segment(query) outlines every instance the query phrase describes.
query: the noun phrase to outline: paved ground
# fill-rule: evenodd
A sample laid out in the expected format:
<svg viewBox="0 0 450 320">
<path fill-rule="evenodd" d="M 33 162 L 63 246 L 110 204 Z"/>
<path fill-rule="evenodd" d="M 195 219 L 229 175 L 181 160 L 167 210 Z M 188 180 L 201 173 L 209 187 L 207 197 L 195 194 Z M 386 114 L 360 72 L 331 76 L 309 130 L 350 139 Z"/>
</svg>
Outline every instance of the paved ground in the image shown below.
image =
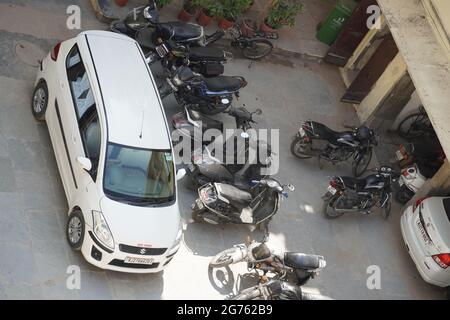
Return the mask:
<svg viewBox="0 0 450 320">
<path fill-rule="evenodd" d="M 79 4 L 83 9 L 83 28 L 104 28 L 93 17 L 87 0 L 48 1 L 40 0 L 0 0 L 0 298 L 80 299 L 220 299 L 229 294 L 238 281 L 238 272 L 245 270 L 244 266 L 237 266 L 230 270 L 208 271 L 208 262 L 212 255 L 243 240 L 249 232 L 246 228 L 232 226 L 216 227 L 191 222 L 189 207 L 195 197 L 181 184 L 180 189 L 180 202 L 185 231 L 181 250 L 164 273 L 155 275 L 132 275 L 99 270 L 85 263 L 79 253 L 70 251 L 64 236 L 67 209 L 46 127 L 33 121 L 29 107 L 35 71 L 33 65 L 37 56 L 49 50 L 52 44 L 77 33 L 64 28 L 66 5 Z M 281 210 L 271 223 L 271 243 L 283 249 L 324 255 L 329 264 L 319 277 L 308 284 L 312 289 L 338 299 L 443 299 L 442 291 L 423 282 L 403 246 L 399 228 L 400 211 L 395 207 L 390 219 L 386 222 L 377 214 L 370 216 L 346 216 L 334 221 L 327 221 L 321 214 L 321 196 L 327 183 L 327 177 L 334 174 L 349 174 L 348 167 L 326 167 L 321 171 L 314 161 L 300 162 L 289 154 L 290 138 L 296 131 L 299 120 L 309 118 L 323 122 L 337 129 L 343 129 L 344 125 L 357 124 L 356 116 L 351 106 L 338 103 L 343 87 L 337 71 L 332 67 L 287 57 L 272 57 L 271 61 L 253 64 L 249 69 L 249 62 L 237 58 L 227 68 L 229 74 L 240 74 L 251 80 L 239 102 L 247 105 L 249 109 L 262 108 L 263 114 L 258 126 L 262 128 L 280 128 L 280 153 L 281 169 L 277 179 L 297 185 L 296 191 L 283 205 Z M 67 269 L 68 265 L 79 265 L 82 271 L 81 290 L 66 290 Z M 366 286 L 367 268 L 370 264 L 381 267 L 381 290 L 368 290 Z M 169 98 L 165 103 L 169 116 L 177 109 L 173 99 Z"/>
</svg>

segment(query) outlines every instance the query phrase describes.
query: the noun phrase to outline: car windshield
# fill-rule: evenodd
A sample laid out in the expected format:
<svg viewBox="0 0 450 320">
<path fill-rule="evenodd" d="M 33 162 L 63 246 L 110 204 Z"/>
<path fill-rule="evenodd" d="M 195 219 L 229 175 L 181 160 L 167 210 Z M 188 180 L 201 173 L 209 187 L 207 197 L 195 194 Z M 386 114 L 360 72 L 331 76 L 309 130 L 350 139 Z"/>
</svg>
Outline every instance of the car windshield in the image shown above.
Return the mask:
<svg viewBox="0 0 450 320">
<path fill-rule="evenodd" d="M 174 163 L 172 158 L 172 154 L 170 150 L 157 150 L 141 149 L 110 143 L 109 142 L 107 150 L 104 179 L 104 189 L 106 196 L 117 201 L 138 205 L 145 205 L 162 204 L 173 201 L 175 197 Z"/>
</svg>

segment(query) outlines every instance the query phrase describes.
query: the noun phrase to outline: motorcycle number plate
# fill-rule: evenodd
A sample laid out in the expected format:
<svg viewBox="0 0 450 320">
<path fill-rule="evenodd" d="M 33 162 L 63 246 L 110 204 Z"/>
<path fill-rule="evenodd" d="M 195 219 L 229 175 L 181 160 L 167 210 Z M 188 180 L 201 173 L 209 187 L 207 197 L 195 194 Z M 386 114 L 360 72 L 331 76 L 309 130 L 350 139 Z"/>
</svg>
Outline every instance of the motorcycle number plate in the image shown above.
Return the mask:
<svg viewBox="0 0 450 320">
<path fill-rule="evenodd" d="M 335 188 L 330 185 L 330 187 L 329 185 L 327 189 L 328 191 L 329 192 L 333 195 L 335 195 L 337 191 Z"/>
<path fill-rule="evenodd" d="M 396 153 L 396 157 L 398 161 L 400 161 L 404 159 L 404 157 L 400 150 L 397 150 Z"/>
</svg>

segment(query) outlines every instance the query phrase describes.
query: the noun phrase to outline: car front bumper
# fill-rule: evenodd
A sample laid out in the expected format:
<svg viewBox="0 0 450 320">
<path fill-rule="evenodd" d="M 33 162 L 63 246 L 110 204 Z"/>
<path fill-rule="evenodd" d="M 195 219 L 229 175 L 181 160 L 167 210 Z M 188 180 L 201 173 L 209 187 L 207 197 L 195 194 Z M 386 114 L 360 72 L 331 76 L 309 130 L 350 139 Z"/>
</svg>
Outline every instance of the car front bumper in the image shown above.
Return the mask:
<svg viewBox="0 0 450 320">
<path fill-rule="evenodd" d="M 113 253 L 112 251 L 104 247 L 95 237 L 90 228 L 86 225 L 86 231 L 81 251 L 85 259 L 90 263 L 98 268 L 128 273 L 157 273 L 163 271 L 176 254 L 180 246 L 180 243 L 174 248 L 170 248 L 161 255 L 142 255 L 129 253 L 120 251 L 117 244 Z M 145 258 L 153 260 L 152 264 L 138 264 L 126 263 L 125 260 L 127 257 L 139 259 Z"/>
</svg>

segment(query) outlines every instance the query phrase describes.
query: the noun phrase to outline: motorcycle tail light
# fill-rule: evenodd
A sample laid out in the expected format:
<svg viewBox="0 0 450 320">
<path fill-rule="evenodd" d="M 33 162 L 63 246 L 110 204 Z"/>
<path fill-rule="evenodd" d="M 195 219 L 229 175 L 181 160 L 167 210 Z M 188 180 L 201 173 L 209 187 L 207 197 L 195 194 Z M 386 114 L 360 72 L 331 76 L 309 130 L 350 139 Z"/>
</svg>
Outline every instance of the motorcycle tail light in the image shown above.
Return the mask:
<svg viewBox="0 0 450 320">
<path fill-rule="evenodd" d="M 334 187 L 332 188 L 337 188 L 338 184 L 337 184 L 336 180 L 331 180 L 330 182 L 330 186 Z"/>
<path fill-rule="evenodd" d="M 402 173 L 402 174 L 404 177 L 408 177 L 409 173 L 408 174 L 408 170 L 404 170 Z"/>
</svg>

